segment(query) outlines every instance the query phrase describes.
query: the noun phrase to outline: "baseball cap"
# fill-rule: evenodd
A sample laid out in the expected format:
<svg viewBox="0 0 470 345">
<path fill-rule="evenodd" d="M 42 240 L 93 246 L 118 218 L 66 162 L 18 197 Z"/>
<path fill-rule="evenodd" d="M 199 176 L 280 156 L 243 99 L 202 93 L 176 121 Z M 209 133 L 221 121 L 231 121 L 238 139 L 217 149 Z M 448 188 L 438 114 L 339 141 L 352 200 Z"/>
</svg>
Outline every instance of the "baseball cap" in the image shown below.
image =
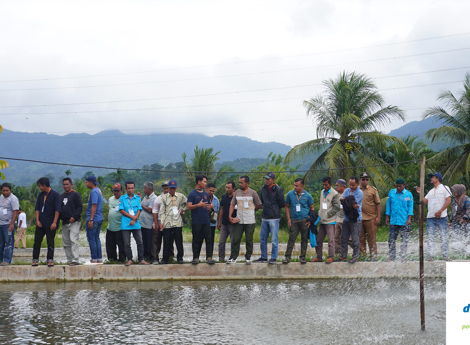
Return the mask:
<svg viewBox="0 0 470 345">
<path fill-rule="evenodd" d="M 395 184 L 403 184 L 403 185 L 405 184 L 405 180 L 402 178 L 397 178 L 395 182 Z"/>
<path fill-rule="evenodd" d="M 172 188 L 177 188 L 177 182 L 174 180 L 170 180 L 168 184 L 169 187 Z"/>
<path fill-rule="evenodd" d="M 122 190 L 122 188 L 121 184 L 117 183 L 114 184 L 112 189 L 115 190 Z"/>
<path fill-rule="evenodd" d="M 168 181 L 164 181 L 161 186 L 164 187 L 164 186 L 168 186 L 169 184 L 169 182 Z"/>
<path fill-rule="evenodd" d="M 366 172 L 364 172 L 360 174 L 360 178 L 370 178 L 370 175 Z"/>
<path fill-rule="evenodd" d="M 438 178 L 440 182 L 441 180 L 442 182 L 442 174 L 440 173 L 435 173 L 433 174 L 429 174 L 429 176 L 430 178 L 434 176 Z"/>
<path fill-rule="evenodd" d="M 97 180 L 96 176 L 92 175 L 88 175 L 90 176 L 87 176 L 85 180 L 93 183 L 96 185 L 100 185 L 99 184 Z"/>
<path fill-rule="evenodd" d="M 275 179 L 275 174 L 273 172 L 269 172 L 263 177 L 266 179 L 271 179 L 269 178 Z"/>
</svg>

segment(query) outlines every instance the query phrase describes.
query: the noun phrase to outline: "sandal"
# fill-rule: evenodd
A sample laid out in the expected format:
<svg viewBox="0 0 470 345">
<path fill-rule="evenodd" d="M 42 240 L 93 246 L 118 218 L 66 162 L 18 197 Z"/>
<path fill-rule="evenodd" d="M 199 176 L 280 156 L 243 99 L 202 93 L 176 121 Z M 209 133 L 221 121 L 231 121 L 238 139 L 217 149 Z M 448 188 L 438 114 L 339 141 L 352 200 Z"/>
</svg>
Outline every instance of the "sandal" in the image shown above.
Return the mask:
<svg viewBox="0 0 470 345">
<path fill-rule="evenodd" d="M 291 261 L 290 260 L 286 258 L 282 261 L 283 264 L 287 264 Z"/>
<path fill-rule="evenodd" d="M 37 265 L 38 267 L 38 262 L 37 261 L 33 261 L 32 264 L 32 266 L 36 267 Z"/>
<path fill-rule="evenodd" d="M 305 258 L 302 258 L 300 261 L 301 264 L 306 264 L 307 262 Z"/>
<path fill-rule="evenodd" d="M 53 267 L 54 266 L 54 262 L 50 261 L 52 262 L 48 262 L 47 265 L 49 267 Z"/>
</svg>

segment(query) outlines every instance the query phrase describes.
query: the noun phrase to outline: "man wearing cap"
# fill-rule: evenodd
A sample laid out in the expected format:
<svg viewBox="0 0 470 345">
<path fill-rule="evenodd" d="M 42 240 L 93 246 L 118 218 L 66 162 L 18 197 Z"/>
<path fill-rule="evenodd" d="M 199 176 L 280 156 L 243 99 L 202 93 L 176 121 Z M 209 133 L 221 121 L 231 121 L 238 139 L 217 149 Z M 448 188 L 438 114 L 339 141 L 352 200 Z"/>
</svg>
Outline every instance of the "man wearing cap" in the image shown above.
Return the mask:
<svg viewBox="0 0 470 345">
<path fill-rule="evenodd" d="M 438 230 L 440 235 L 442 256 L 445 261 L 450 261 L 448 254 L 448 242 L 447 238 L 448 234 L 447 227 L 447 208 L 451 203 L 451 194 L 450 189 L 442 184 L 442 174 L 440 173 L 428 174 L 434 187 L 431 191 L 430 190 L 423 200 L 423 204 L 428 205 L 427 224 L 427 234 L 428 238 L 427 243 L 427 253 L 428 261 L 433 261 L 434 241 L 436 230 Z M 420 189 L 418 186 L 416 189 L 418 193 L 420 193 Z"/>
<path fill-rule="evenodd" d="M 379 195 L 376 188 L 369 185 L 370 176 L 366 171 L 360 174 L 360 188 L 363 192 L 362 211 L 362 224 L 360 236 L 360 256 L 366 257 L 367 253 L 366 240 L 369 247 L 371 261 L 377 261 L 377 246 L 376 242 L 377 232 L 377 227 L 380 222 L 381 206 Z"/>
<path fill-rule="evenodd" d="M 152 239 L 152 243 L 151 256 L 152 264 L 159 264 L 159 255 L 161 250 L 163 238 L 163 231 L 160 230 L 160 226 L 161 222 L 160 220 L 159 213 L 161 205 L 161 200 L 163 196 L 169 192 L 168 181 L 164 181 L 161 186 L 162 188 L 162 192 L 155 200 L 152 208 L 152 212 L 154 221 L 154 230 Z M 170 257 L 174 257 L 174 238 L 171 234 Z"/>
<path fill-rule="evenodd" d="M 217 227 L 220 232 L 218 252 L 219 252 L 219 261 L 221 262 L 225 261 L 226 242 L 228 237 L 230 236 L 230 240 L 232 243 L 233 233 L 233 224 L 229 220 L 229 216 L 235 219 L 237 212 L 236 208 L 230 216 L 229 212 L 230 206 L 235 190 L 235 183 L 232 181 L 227 181 L 225 188 L 226 193 L 222 196 L 220 204 L 219 220 L 218 221 Z"/>
<path fill-rule="evenodd" d="M 89 196 L 87 209 L 86 212 L 86 226 L 87 238 L 89 243 L 91 255 L 91 260 L 88 264 L 102 264 L 102 254 L 100 236 L 100 232 L 103 221 L 102 211 L 103 209 L 103 199 L 101 190 L 96 186 L 98 185 L 97 178 L 93 175 L 91 175 L 86 177 L 86 184 L 87 188 L 91 189 Z"/>
<path fill-rule="evenodd" d="M 261 257 L 253 262 L 258 263 L 263 263 L 268 262 L 267 257 L 268 257 L 267 242 L 269 234 L 271 234 L 272 249 L 271 250 L 271 259 L 269 260 L 269 264 L 275 264 L 278 256 L 278 240 L 279 224 L 281 217 L 281 209 L 285 207 L 285 203 L 284 194 L 282 188 L 275 184 L 275 175 L 273 172 L 269 172 L 264 176 L 265 180 L 265 185 L 261 188 L 260 197 L 262 204 L 263 211 L 262 212 L 262 220 L 260 234 L 260 241 Z"/>
<path fill-rule="evenodd" d="M 159 213 L 161 220 L 160 228 L 163 232 L 163 257 L 159 264 L 168 264 L 170 256 L 170 250 L 173 246 L 172 238 L 174 238 L 177 249 L 177 260 L 178 264 L 183 264 L 184 251 L 182 229 L 183 223 L 182 216 L 187 209 L 187 199 L 184 194 L 177 192 L 177 183 L 174 179 L 169 182 L 169 193 L 164 195 L 161 199 L 161 204 Z"/>
<path fill-rule="evenodd" d="M 12 186 L 8 183 L 4 183 L 1 185 L 0 206 L 0 260 L 2 267 L 11 264 L 14 247 L 14 241 L 15 223 L 19 210 L 19 202 L 17 197 L 11 193 Z"/>
<path fill-rule="evenodd" d="M 389 243 L 389 259 L 386 261 L 394 261 L 396 258 L 396 240 L 399 233 L 401 233 L 402 245 L 401 243 L 400 254 L 401 261 L 405 261 L 407 250 L 407 246 L 409 234 L 409 226 L 411 223 L 411 218 L 413 215 L 413 195 L 409 191 L 405 189 L 405 182 L 403 178 L 397 178 L 395 183 L 396 188 L 389 191 L 386 207 L 386 224 L 390 226 Z"/>
<path fill-rule="evenodd" d="M 51 188 L 49 178 L 43 177 L 37 181 L 37 185 L 41 192 L 38 196 L 35 208 L 36 222 L 36 226 L 33 249 L 33 253 L 32 266 L 38 266 L 39 257 L 42 240 L 46 235 L 47 247 L 47 258 L 48 266 L 50 267 L 54 266 L 53 258 L 55 245 L 54 240 L 58 223 L 61 207 L 61 203 L 60 194 Z"/>
<path fill-rule="evenodd" d="M 157 197 L 154 193 L 154 187 L 153 183 L 149 181 L 144 183 L 143 188 L 144 195 L 141 202 L 142 210 L 141 214 L 139 219 L 141 224 L 142 237 L 144 249 L 144 259 L 151 260 L 152 256 L 151 252 L 153 231 L 154 225 L 153 226 L 154 221 L 152 211 L 153 205 Z"/>
<path fill-rule="evenodd" d="M 340 254 L 341 252 L 341 235 L 342 227 L 344 219 L 343 205 L 340 203 L 340 209 L 337 213 L 336 217 L 335 232 L 334 239 L 335 237 L 335 254 Z M 339 194 L 340 201 L 342 199 L 344 191 L 345 191 L 346 187 L 346 181 L 343 179 L 338 179 L 336 182 L 336 190 Z"/>
<path fill-rule="evenodd" d="M 108 225 L 106 235 L 106 248 L 107 256 L 109 261 L 114 261 L 125 262 L 126 257 L 125 252 L 123 236 L 121 229 L 121 220 L 122 216 L 119 210 L 120 197 L 122 196 L 122 185 L 116 182 L 113 186 L 113 196 L 110 197 L 108 201 L 109 208 L 108 219 Z M 118 259 L 118 255 L 116 250 L 116 246 L 118 248 L 119 256 L 119 261 Z"/>
<path fill-rule="evenodd" d="M 120 197 L 119 209 L 122 216 L 121 221 L 121 230 L 123 230 L 123 235 L 125 251 L 127 259 L 125 266 L 129 266 L 133 264 L 133 255 L 131 247 L 131 232 L 137 245 L 138 259 L 139 264 L 145 265 L 149 264 L 144 259 L 143 254 L 144 250 L 143 247 L 141 227 L 139 220 L 139 218 L 142 209 L 139 196 L 134 194 L 135 188 L 135 183 L 132 181 L 127 181 L 125 185 L 127 194 Z"/>
<path fill-rule="evenodd" d="M 62 238 L 63 246 L 68 262 L 70 266 L 77 266 L 79 263 L 79 234 L 81 223 L 81 219 L 80 221 L 83 205 L 81 195 L 73 189 L 73 184 L 70 177 L 67 177 L 62 180 L 64 192 L 61 196 L 61 209 L 60 218 L 62 221 Z"/>
</svg>

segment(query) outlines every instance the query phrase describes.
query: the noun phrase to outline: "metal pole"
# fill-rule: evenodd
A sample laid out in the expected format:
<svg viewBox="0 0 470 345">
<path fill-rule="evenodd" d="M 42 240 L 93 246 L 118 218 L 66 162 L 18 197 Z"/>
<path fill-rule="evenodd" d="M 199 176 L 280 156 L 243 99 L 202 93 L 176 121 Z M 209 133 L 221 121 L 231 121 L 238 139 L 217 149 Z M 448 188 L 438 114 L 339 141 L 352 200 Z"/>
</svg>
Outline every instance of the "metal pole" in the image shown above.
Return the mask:
<svg viewBox="0 0 470 345">
<path fill-rule="evenodd" d="M 425 330 L 425 321 L 424 286 L 424 253 L 423 249 L 424 229 L 424 207 L 423 203 L 424 195 L 425 169 L 426 159 L 424 156 L 421 163 L 420 185 L 419 204 L 419 249 L 420 271 L 420 300 L 421 322 L 421 330 Z"/>
</svg>

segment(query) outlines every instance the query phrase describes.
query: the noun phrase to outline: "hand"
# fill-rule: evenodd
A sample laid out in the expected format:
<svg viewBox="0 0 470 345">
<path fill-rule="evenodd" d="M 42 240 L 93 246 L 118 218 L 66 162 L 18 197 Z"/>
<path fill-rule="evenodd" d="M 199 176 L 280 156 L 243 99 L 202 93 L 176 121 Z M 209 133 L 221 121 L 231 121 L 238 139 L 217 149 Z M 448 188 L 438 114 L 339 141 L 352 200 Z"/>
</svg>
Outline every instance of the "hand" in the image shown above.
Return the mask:
<svg viewBox="0 0 470 345">
<path fill-rule="evenodd" d="M 375 225 L 378 225 L 380 222 L 380 216 L 379 214 L 376 218 L 375 223 Z"/>
<path fill-rule="evenodd" d="M 435 213 L 436 218 L 440 218 L 441 216 L 442 211 L 439 211 Z"/>
<path fill-rule="evenodd" d="M 142 194 L 139 192 L 137 194 L 142 200 Z"/>
<path fill-rule="evenodd" d="M 420 194 L 420 187 L 416 186 L 415 189 L 418 194 Z"/>
<path fill-rule="evenodd" d="M 57 226 L 58 225 L 54 222 L 55 223 L 52 223 L 51 227 L 51 231 L 52 231 L 56 230 Z"/>
<path fill-rule="evenodd" d="M 36 220 L 36 223 L 37 227 L 42 227 L 42 225 L 40 221 L 38 220 Z"/>
<path fill-rule="evenodd" d="M 137 222 L 134 220 L 132 220 L 130 223 L 131 227 L 132 226 Z"/>
<path fill-rule="evenodd" d="M 208 203 L 207 205 L 206 203 L 206 209 L 209 210 L 213 209 L 215 207 L 213 205 Z"/>
<path fill-rule="evenodd" d="M 405 224 L 405 226 L 407 226 L 411 225 L 411 220 L 408 219 Z"/>
<path fill-rule="evenodd" d="M 390 217 L 388 216 L 386 216 L 385 222 L 388 227 L 390 224 Z"/>
<path fill-rule="evenodd" d="M 360 208 L 358 207 L 360 206 L 356 203 L 352 205 L 354 206 L 353 207 L 356 209 Z"/>
<path fill-rule="evenodd" d="M 91 229 L 93 228 L 93 220 L 90 220 L 88 223 L 88 228 Z"/>
<path fill-rule="evenodd" d="M 181 216 L 183 216 L 185 212 L 184 210 L 181 210 L 180 213 Z"/>
<path fill-rule="evenodd" d="M 288 224 L 289 229 L 291 226 L 291 219 L 290 218 L 287 222 Z"/>
<path fill-rule="evenodd" d="M 135 222 L 139 219 L 138 218 L 137 216 L 132 216 L 134 217 L 131 217 L 134 222 Z"/>
<path fill-rule="evenodd" d="M 199 207 L 205 207 L 206 203 L 202 200 L 196 205 Z"/>
<path fill-rule="evenodd" d="M 75 220 L 72 216 L 69 221 L 69 223 L 74 223 L 75 221 Z"/>
<path fill-rule="evenodd" d="M 8 231 L 11 232 L 14 230 L 14 224 L 10 224 L 8 228 Z"/>
<path fill-rule="evenodd" d="M 311 223 L 309 220 L 306 224 L 307 227 L 310 227 Z"/>
<path fill-rule="evenodd" d="M 220 232 L 221 226 L 220 221 L 219 223 L 218 221 L 217 228 Z"/>
<path fill-rule="evenodd" d="M 230 223 L 233 224 L 234 222 L 234 217 L 233 219 L 230 215 L 228 218 Z"/>
</svg>

